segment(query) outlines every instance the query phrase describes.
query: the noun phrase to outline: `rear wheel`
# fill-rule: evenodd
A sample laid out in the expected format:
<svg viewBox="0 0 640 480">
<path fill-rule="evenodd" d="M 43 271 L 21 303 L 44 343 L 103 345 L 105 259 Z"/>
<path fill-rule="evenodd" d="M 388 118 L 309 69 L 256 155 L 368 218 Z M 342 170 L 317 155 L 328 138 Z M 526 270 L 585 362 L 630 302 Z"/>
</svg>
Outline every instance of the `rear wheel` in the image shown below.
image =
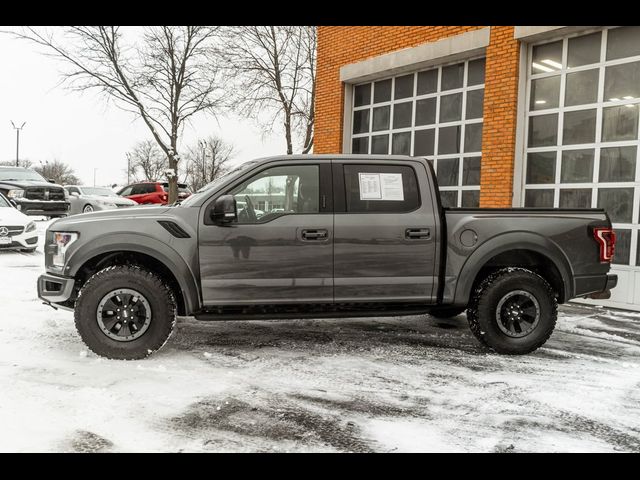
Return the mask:
<svg viewBox="0 0 640 480">
<path fill-rule="evenodd" d="M 547 341 L 554 329 L 557 317 L 557 302 L 554 291 L 546 280 L 532 271 L 521 268 L 511 268 L 500 270 L 491 274 L 480 283 L 475 290 L 467 315 L 470 327 L 475 336 L 484 344 L 498 353 L 511 354 L 524 354 L 534 351 Z"/>
<path fill-rule="evenodd" d="M 434 316 L 432 317 L 443 319 L 447 318 L 451 318 L 459 315 L 465 311 L 467 307 L 444 307 L 440 308 L 434 308 L 429 311 L 429 315 Z"/>
<path fill-rule="evenodd" d="M 83 209 L 83 213 L 90 213 L 94 211 L 94 207 L 90 204 L 86 204 Z"/>
<path fill-rule="evenodd" d="M 176 302 L 172 291 L 156 274 L 138 266 L 112 266 L 100 271 L 92 276 L 82 288 L 75 306 L 74 314 L 76 327 L 85 344 L 96 354 L 113 359 L 138 359 L 146 357 L 163 346 L 173 331 L 176 317 Z"/>
</svg>

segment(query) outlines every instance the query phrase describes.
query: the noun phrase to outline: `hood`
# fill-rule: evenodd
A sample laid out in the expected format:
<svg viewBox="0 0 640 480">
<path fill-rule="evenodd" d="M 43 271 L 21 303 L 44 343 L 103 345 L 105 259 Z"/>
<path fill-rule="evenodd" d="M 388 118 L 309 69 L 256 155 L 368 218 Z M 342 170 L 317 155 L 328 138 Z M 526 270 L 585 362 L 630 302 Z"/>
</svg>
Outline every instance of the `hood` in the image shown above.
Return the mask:
<svg viewBox="0 0 640 480">
<path fill-rule="evenodd" d="M 29 217 L 12 207 L 0 207 L 0 226 L 17 225 L 24 226 L 31 221 Z"/>
<path fill-rule="evenodd" d="M 55 221 L 49 226 L 49 230 L 53 229 L 58 230 L 69 230 L 73 231 L 75 225 L 96 221 L 103 222 L 112 220 L 116 222 L 124 218 L 129 219 L 136 218 L 157 217 L 168 211 L 173 207 L 161 206 L 154 207 L 140 206 L 130 208 L 99 211 L 88 213 L 79 214 L 68 217 L 61 218 Z"/>
<path fill-rule="evenodd" d="M 59 189 L 63 188 L 59 185 L 44 181 L 19 180 L 4 180 L 0 179 L 0 184 L 3 184 L 13 186 L 20 188 L 35 187 L 54 187 Z"/>
</svg>

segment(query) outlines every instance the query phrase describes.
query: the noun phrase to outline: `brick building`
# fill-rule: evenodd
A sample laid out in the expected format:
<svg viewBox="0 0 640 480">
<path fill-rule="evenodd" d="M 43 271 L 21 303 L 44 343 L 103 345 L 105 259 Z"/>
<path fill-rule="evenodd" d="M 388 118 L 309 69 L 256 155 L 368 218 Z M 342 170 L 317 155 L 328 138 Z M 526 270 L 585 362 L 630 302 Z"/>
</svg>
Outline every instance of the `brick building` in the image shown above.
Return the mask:
<svg viewBox="0 0 640 480">
<path fill-rule="evenodd" d="M 492 26 L 319 26 L 316 104 L 315 153 L 347 153 L 404 154 L 427 157 L 432 160 L 438 176 L 443 202 L 449 206 L 509 207 L 514 206 L 567 207 L 603 207 L 609 212 L 619 237 L 613 271 L 619 275 L 619 285 L 610 301 L 598 303 L 640 310 L 640 169 L 636 169 L 639 139 L 640 77 L 640 27 Z"/>
</svg>

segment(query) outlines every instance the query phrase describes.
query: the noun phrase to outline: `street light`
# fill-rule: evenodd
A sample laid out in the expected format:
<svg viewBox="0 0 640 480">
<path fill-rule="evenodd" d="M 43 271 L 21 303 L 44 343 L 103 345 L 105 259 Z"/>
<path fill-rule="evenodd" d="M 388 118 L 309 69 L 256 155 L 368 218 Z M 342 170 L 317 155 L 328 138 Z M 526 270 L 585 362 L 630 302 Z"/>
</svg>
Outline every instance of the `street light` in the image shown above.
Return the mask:
<svg viewBox="0 0 640 480">
<path fill-rule="evenodd" d="M 11 123 L 13 127 L 16 131 L 16 167 L 20 166 L 19 165 L 19 139 L 20 131 L 24 126 L 26 124 L 26 120 L 20 127 L 16 127 L 13 121 L 11 121 Z"/>
</svg>

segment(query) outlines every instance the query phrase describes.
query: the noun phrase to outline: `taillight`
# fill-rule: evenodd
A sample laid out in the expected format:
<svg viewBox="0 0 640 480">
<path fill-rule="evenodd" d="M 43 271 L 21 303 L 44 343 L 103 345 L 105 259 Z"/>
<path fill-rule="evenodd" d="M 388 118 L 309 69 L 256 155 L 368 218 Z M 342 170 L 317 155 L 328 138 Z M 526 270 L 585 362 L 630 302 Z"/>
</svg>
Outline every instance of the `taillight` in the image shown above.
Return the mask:
<svg viewBox="0 0 640 480">
<path fill-rule="evenodd" d="M 166 195 L 162 195 L 161 198 L 162 201 L 166 201 L 168 200 L 168 196 Z"/>
<path fill-rule="evenodd" d="M 599 257 L 600 255 L 600 262 L 604 263 L 611 262 L 613 258 L 616 239 L 616 235 L 613 229 L 609 227 L 598 227 L 593 229 L 594 238 L 598 243 L 600 247 Z"/>
</svg>

